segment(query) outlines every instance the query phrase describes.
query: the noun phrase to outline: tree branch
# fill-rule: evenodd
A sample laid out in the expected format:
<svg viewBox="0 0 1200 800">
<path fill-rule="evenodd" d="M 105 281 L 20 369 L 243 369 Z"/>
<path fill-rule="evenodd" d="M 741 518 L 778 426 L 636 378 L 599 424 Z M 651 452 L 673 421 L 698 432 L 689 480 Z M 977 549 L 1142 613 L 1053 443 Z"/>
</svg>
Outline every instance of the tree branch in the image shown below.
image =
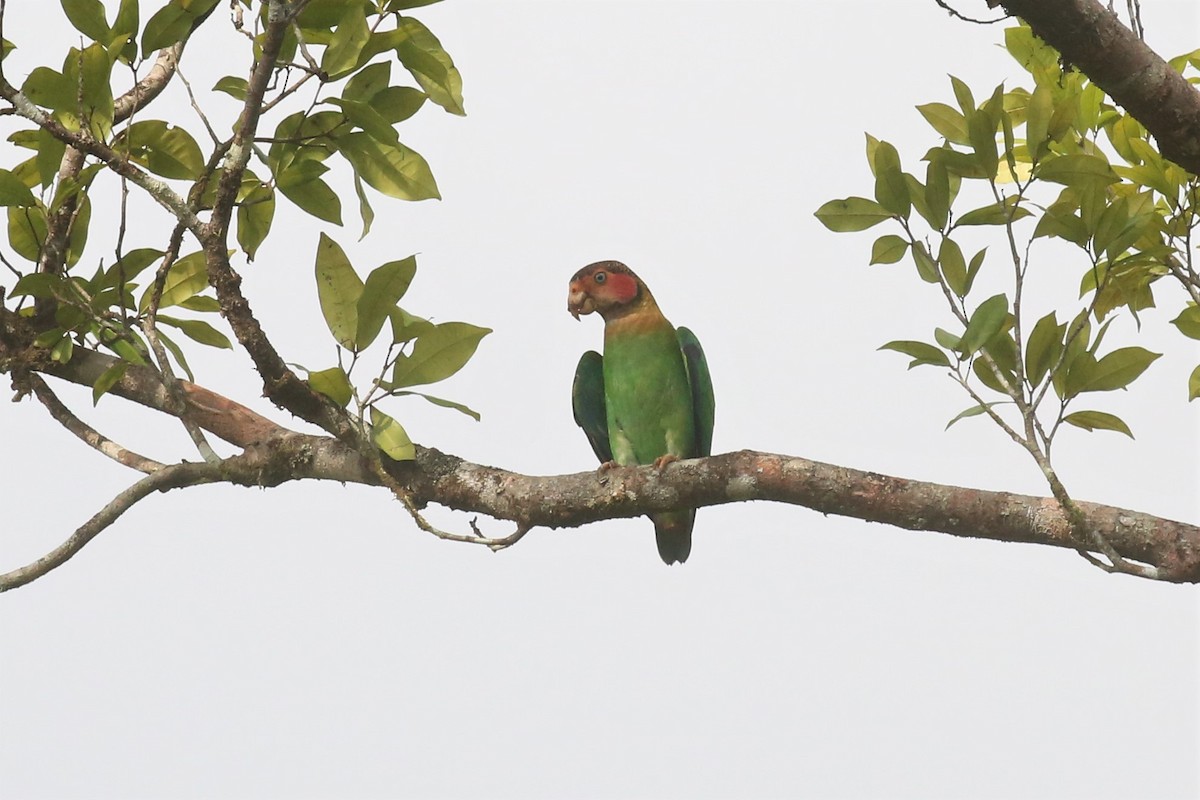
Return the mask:
<svg viewBox="0 0 1200 800">
<path fill-rule="evenodd" d="M 415 462 L 387 462 L 388 472 L 419 507 L 430 503 L 516 522 L 520 535 L 532 527 L 575 527 L 600 520 L 752 500 L 767 500 L 803 506 L 820 512 L 884 523 L 907 530 L 940 532 L 962 537 L 1046 545 L 1093 553 L 1096 544 L 1077 531 L 1055 499 L 965 488 L 900 478 L 788 456 L 744 450 L 703 459 L 678 461 L 661 470 L 651 467 L 623 468 L 554 476 L 529 476 L 479 464 L 429 448 L 418 447 Z M 223 461 L 223 480 L 269 486 L 302 478 L 379 485 L 381 481 L 370 465 L 352 446 L 333 438 L 292 432 L 205 388 L 181 381 L 195 422 L 229 442 L 247 448 L 244 459 Z M 1088 530 L 1099 534 L 1122 558 L 1153 566 L 1146 576 L 1173 582 L 1200 582 L 1200 527 L 1112 506 L 1077 501 Z M 152 370 L 132 365 L 110 392 L 168 414 L 176 407 Z M 46 372 L 86 385 L 116 359 L 90 351 L 79 351 L 69 364 L 46 364 Z"/>
<path fill-rule="evenodd" d="M 1002 6 L 1008 13 L 1024 19 L 1039 37 L 1060 52 L 1064 60 L 1081 71 L 1140 122 L 1153 134 L 1163 155 L 1195 174 L 1200 174 L 1200 92 L 1121 22 L 1117 15 L 1096 0 L 986 0 L 989 7 Z"/>
<path fill-rule="evenodd" d="M 166 467 L 143 478 L 122 492 L 77 530 L 64 542 L 53 550 L 29 564 L 0 575 L 0 593 L 22 586 L 46 574 L 66 562 L 97 535 L 108 527 L 135 504 L 153 492 L 213 482 L 221 479 L 219 467 L 205 463 L 182 463 Z"/>
</svg>

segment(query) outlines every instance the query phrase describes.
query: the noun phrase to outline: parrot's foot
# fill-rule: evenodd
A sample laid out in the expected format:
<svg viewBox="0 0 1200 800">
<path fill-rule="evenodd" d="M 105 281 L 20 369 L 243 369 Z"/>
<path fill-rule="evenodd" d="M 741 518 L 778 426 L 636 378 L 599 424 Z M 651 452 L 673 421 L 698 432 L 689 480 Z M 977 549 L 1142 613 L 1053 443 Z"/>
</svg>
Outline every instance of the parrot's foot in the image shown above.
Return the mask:
<svg viewBox="0 0 1200 800">
<path fill-rule="evenodd" d="M 615 460 L 610 460 L 605 462 L 603 462 L 597 469 L 598 474 L 602 474 L 610 470 L 619 466 Z"/>
<path fill-rule="evenodd" d="M 659 457 L 654 460 L 653 464 L 655 468 L 660 470 L 670 463 L 679 460 L 679 456 L 671 454 L 666 454 Z"/>
</svg>

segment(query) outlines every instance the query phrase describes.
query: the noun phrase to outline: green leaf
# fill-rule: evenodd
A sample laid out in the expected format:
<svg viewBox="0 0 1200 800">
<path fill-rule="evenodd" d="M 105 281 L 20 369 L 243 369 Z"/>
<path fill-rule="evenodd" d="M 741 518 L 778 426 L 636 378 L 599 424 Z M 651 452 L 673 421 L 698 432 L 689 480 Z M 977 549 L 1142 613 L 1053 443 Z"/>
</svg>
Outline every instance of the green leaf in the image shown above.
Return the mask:
<svg viewBox="0 0 1200 800">
<path fill-rule="evenodd" d="M 393 147 L 399 146 L 398 134 L 395 129 L 386 119 L 377 112 L 371 103 L 364 101 L 350 101 L 339 98 L 329 98 L 326 102 L 337 106 L 342 109 L 349 121 L 356 127 L 362 130 L 376 140 L 385 145 Z"/>
<path fill-rule="evenodd" d="M 176 305 L 206 289 L 208 285 L 207 267 L 203 251 L 197 251 L 175 261 L 168 272 L 159 304 L 160 309 Z M 153 283 L 146 288 L 139 303 L 139 311 L 143 312 L 149 307 L 153 293 Z"/>
<path fill-rule="evenodd" d="M 947 350 L 957 352 L 961 343 L 961 337 L 953 334 L 939 327 L 934 329 L 934 338 L 938 345 Z"/>
<path fill-rule="evenodd" d="M 51 349 L 50 357 L 53 362 L 64 364 L 68 363 L 71 359 L 73 354 L 74 344 L 72 340 L 69 336 L 63 336 Z"/>
<path fill-rule="evenodd" d="M 66 265 L 70 267 L 75 265 L 79 260 L 86 246 L 91 214 L 91 203 L 87 195 L 83 195 L 81 201 L 78 203 L 74 218 L 71 223 L 67 244 L 66 257 Z"/>
<path fill-rule="evenodd" d="M 28 296 L 38 299 L 45 299 L 58 296 L 64 280 L 60 275 L 49 273 L 33 272 L 21 276 L 9 292 L 9 296 Z"/>
<path fill-rule="evenodd" d="M 952 426 L 959 421 L 963 419 L 980 415 L 984 413 L 993 406 L 1001 404 L 1009 401 L 994 401 L 988 403 L 978 404 L 968 408 L 958 414 L 947 423 L 944 430 L 948 430 Z"/>
<path fill-rule="evenodd" d="M 128 362 L 122 360 L 116 362 L 101 373 L 97 378 L 93 385 L 92 397 L 94 406 L 98 403 L 99 399 L 111 389 L 124 375 L 129 365 Z"/>
<path fill-rule="evenodd" d="M 174 357 L 179 366 L 185 373 L 189 381 L 195 382 L 195 378 L 182 350 L 164 331 L 158 330 L 158 336 L 163 345 L 167 348 Z"/>
<path fill-rule="evenodd" d="M 1108 430 L 1120 432 L 1134 439 L 1132 432 L 1124 421 L 1114 415 L 1103 412 L 1089 410 L 1072 413 L 1064 417 L 1062 421 L 1088 431 L 1101 430 Z"/>
<path fill-rule="evenodd" d="M 1081 246 L 1085 246 L 1089 238 L 1087 227 L 1082 218 L 1075 214 L 1073 208 L 1063 204 L 1054 204 L 1047 209 L 1035 227 L 1033 238 L 1046 237 L 1057 237 Z"/>
<path fill-rule="evenodd" d="M 909 246 L 909 242 L 900 236 L 889 234 L 883 236 L 876 240 L 872 248 L 870 264 L 889 264 L 899 262 L 905 255 Z"/>
<path fill-rule="evenodd" d="M 0 206 L 10 206 L 27 207 L 36 205 L 36 199 L 28 187 L 10 171 L 5 169 L 0 169 Z"/>
<path fill-rule="evenodd" d="M 976 253 L 972 258 L 968 265 L 966 275 L 966 281 L 963 296 L 969 293 L 973 285 L 975 279 L 986 257 L 987 248 L 985 247 Z"/>
<path fill-rule="evenodd" d="M 975 111 L 975 103 L 970 89 L 963 81 L 952 75 L 949 76 L 956 99 L 965 116 L 970 115 Z"/>
<path fill-rule="evenodd" d="M 358 350 L 364 350 L 374 342 L 389 314 L 409 288 L 416 271 L 416 256 L 410 256 L 404 259 L 385 263 L 371 272 L 368 276 L 357 304 L 357 326 L 355 341 Z"/>
<path fill-rule="evenodd" d="M 965 145 L 969 144 L 966 120 L 961 112 L 945 104 L 936 102 L 918 106 L 917 109 L 931 126 L 941 135 L 954 144 Z"/>
<path fill-rule="evenodd" d="M 97 43 L 86 47 L 72 66 L 80 74 L 76 82 L 77 90 L 77 101 L 73 107 L 88 121 L 90 131 L 98 138 L 106 140 L 111 136 L 114 114 L 114 103 L 110 81 L 112 62 L 104 45 Z M 68 80 L 72 75 L 67 72 Z"/>
<path fill-rule="evenodd" d="M 1200 395 L 1200 364 L 1193 371 L 1189 377 L 1188 386 L 1188 398 L 1189 402 Z"/>
<path fill-rule="evenodd" d="M 419 335 L 416 339 L 411 355 L 401 357 L 397 360 L 391 383 L 396 388 L 432 383 L 443 380 L 459 371 L 475 352 L 481 339 L 492 330 L 460 322 L 448 322 L 439 324 Z"/>
<path fill-rule="evenodd" d="M 1110 391 L 1125 388 L 1144 372 L 1161 354 L 1153 353 L 1143 348 L 1135 346 L 1117 349 L 1099 359 L 1084 372 L 1076 385 L 1078 392 Z"/>
<path fill-rule="evenodd" d="M 214 297 L 201 295 L 197 295 L 182 301 L 178 304 L 180 308 L 203 313 L 216 313 L 220 311 L 221 307 L 219 301 Z"/>
<path fill-rule="evenodd" d="M 103 4 L 98 0 L 61 0 L 62 7 L 68 19 L 76 30 L 93 40 L 99 42 L 107 41 L 109 34 L 109 28 L 106 21 Z"/>
<path fill-rule="evenodd" d="M 364 284 L 352 267 L 341 246 L 325 234 L 321 233 L 316 255 L 315 268 L 320 306 L 328 327 L 335 340 L 346 349 L 355 350 L 358 321 L 357 305 L 363 293 Z"/>
<path fill-rule="evenodd" d="M 331 39 L 322 56 L 321 69 L 335 80 L 355 67 L 371 33 L 365 15 L 364 8 L 361 4 L 351 3 L 347 7 L 336 28 Z"/>
<path fill-rule="evenodd" d="M 959 297 L 963 297 L 967 292 L 967 269 L 965 259 L 959 246 L 955 241 L 949 238 L 944 238 L 939 251 L 938 260 L 942 275 L 950 289 Z"/>
<path fill-rule="evenodd" d="M 349 79 L 342 93 L 342 99 L 349 101 L 370 102 L 381 91 L 390 85 L 391 61 L 366 65 Z"/>
<path fill-rule="evenodd" d="M 353 180 L 355 189 L 359 202 L 359 210 L 363 225 L 360 235 L 360 241 L 367 236 L 373 223 L 375 216 L 373 209 L 370 203 L 363 183 L 359 176 L 355 174 Z"/>
<path fill-rule="evenodd" d="M 163 252 L 153 248 L 140 248 L 124 253 L 118 261 L 108 268 L 103 279 L 95 288 L 99 290 L 116 286 L 123 281 L 128 284 L 150 265 L 162 257 Z"/>
<path fill-rule="evenodd" d="M 1034 171 L 1034 177 L 1070 186 L 1093 183 L 1104 185 L 1118 182 L 1120 178 L 1115 174 L 1106 160 L 1097 154 L 1080 154 L 1059 155 L 1053 158 L 1048 158 L 1039 163 Z"/>
<path fill-rule="evenodd" d="M 433 101 L 452 114 L 465 115 L 462 94 L 462 79 L 452 60 L 442 47 L 439 41 L 422 23 L 410 17 L 400 17 L 396 29 L 403 37 L 396 48 L 397 57 Z"/>
<path fill-rule="evenodd" d="M 116 16 L 109 33 L 109 51 L 115 50 L 121 39 L 126 39 L 127 43 L 121 47 L 121 57 L 128 62 L 134 61 L 137 56 L 137 44 L 133 40 L 139 30 L 139 0 L 121 0 Z"/>
<path fill-rule="evenodd" d="M 142 52 L 146 53 L 171 46 L 188 35 L 194 23 L 212 10 L 219 0 L 171 0 L 154 14 L 147 22 L 142 34 Z"/>
<path fill-rule="evenodd" d="M 130 159 L 165 178 L 196 180 L 204 170 L 204 158 L 199 147 L 189 133 L 182 128 L 169 126 L 166 122 L 159 120 L 143 120 L 130 125 L 118 135 L 114 143 L 114 149 L 128 151 Z"/>
<path fill-rule="evenodd" d="M 372 107 L 390 124 L 395 124 L 411 117 L 419 110 L 428 97 L 425 93 L 412 87 L 390 86 L 377 93 L 371 100 Z"/>
<path fill-rule="evenodd" d="M 850 197 L 845 199 L 828 201 L 815 212 L 815 216 L 828 229 L 835 232 L 853 232 L 865 230 L 893 217 L 885 208 L 875 201 L 859 197 Z"/>
<path fill-rule="evenodd" d="M 902 218 L 907 218 L 911 209 L 911 203 L 906 182 L 902 173 L 900 159 L 895 147 L 888 142 L 880 142 L 874 152 L 874 167 L 876 176 L 875 191 L 876 200 L 887 210 Z"/>
<path fill-rule="evenodd" d="M 924 244 L 920 242 L 916 242 L 911 246 L 911 251 L 919 277 L 926 282 L 936 284 L 940 282 L 939 274 L 936 263 L 926 249 Z"/>
<path fill-rule="evenodd" d="M 341 407 L 346 407 L 350 402 L 353 396 L 353 390 L 346 372 L 339 366 L 308 374 L 308 381 L 314 390 L 328 397 Z"/>
<path fill-rule="evenodd" d="M 190 338 L 202 344 L 218 348 L 232 349 L 232 345 L 229 339 L 222 333 L 206 322 L 201 320 L 189 320 L 176 318 L 158 314 L 156 321 L 169 325 L 178 329 Z"/>
<path fill-rule="evenodd" d="M 275 193 L 268 185 L 253 181 L 259 184 L 251 189 L 237 206 L 237 240 L 248 260 L 252 261 L 259 247 L 269 233 L 275 210 Z"/>
<path fill-rule="evenodd" d="M 1025 367 L 1026 377 L 1032 386 L 1038 386 L 1051 368 L 1057 363 L 1063 348 L 1063 337 L 1066 331 L 1067 325 L 1058 323 L 1054 311 L 1038 320 L 1026 342 Z"/>
<path fill-rule="evenodd" d="M 248 90 L 248 81 L 244 78 L 233 76 L 224 76 L 217 81 L 211 90 L 225 93 L 240 101 L 244 101 Z"/>
<path fill-rule="evenodd" d="M 401 344 L 413 340 L 434 328 L 433 323 L 426 319 L 413 316 L 397 306 L 390 310 L 388 315 L 391 326 L 394 343 Z"/>
<path fill-rule="evenodd" d="M 975 158 L 983 173 L 983 177 L 994 180 L 998 170 L 998 158 L 995 122 L 989 114 L 981 110 L 969 116 L 968 121 L 968 130 L 971 144 L 975 154 Z"/>
<path fill-rule="evenodd" d="M 27 260 L 34 262 L 39 260 L 42 244 L 45 240 L 48 232 L 46 213 L 39 204 L 34 206 L 24 207 L 11 206 L 7 208 L 9 244 L 16 253 Z"/>
<path fill-rule="evenodd" d="M 961 353 L 966 356 L 972 355 L 985 345 L 1001 330 L 1008 316 L 1008 300 L 1005 294 L 998 294 L 982 302 L 970 318 L 962 338 Z"/>
<path fill-rule="evenodd" d="M 276 174 L 276 186 L 283 195 L 307 213 L 318 218 L 338 225 L 342 225 L 340 197 L 319 177 L 330 169 L 317 161 L 309 160 L 294 161 L 285 169 Z"/>
<path fill-rule="evenodd" d="M 75 86 L 62 74 L 48 67 L 40 66 L 33 69 L 22 84 L 21 91 L 35 104 L 49 109 L 69 111 L 76 106 L 77 91 Z"/>
<path fill-rule="evenodd" d="M 909 369 L 925 364 L 946 367 L 951 366 L 951 362 L 945 353 L 937 347 L 923 342 L 904 340 L 895 340 L 882 345 L 878 350 L 892 350 L 910 356 L 914 360 L 909 365 Z"/>
<path fill-rule="evenodd" d="M 996 203 L 967 212 L 956 220 L 956 226 L 975 225 L 1004 225 L 1010 221 L 1014 221 L 1031 216 L 1031 212 L 1022 206 L 1013 206 L 1010 200 L 1020 199 L 1015 195 L 1001 203 Z"/>
<path fill-rule="evenodd" d="M 395 461 L 415 460 L 415 447 L 401 425 L 391 417 L 372 406 L 371 410 L 372 436 L 374 443 L 386 454 Z"/>
<path fill-rule="evenodd" d="M 1200 339 L 1200 306 L 1191 305 L 1184 309 L 1176 318 L 1171 321 L 1179 330 L 1183 335 L 1193 339 Z"/>
<path fill-rule="evenodd" d="M 437 406 L 453 409 L 473 418 L 477 421 L 480 421 L 481 417 L 479 413 L 464 405 L 456 402 L 414 391 L 396 391 L 391 393 L 394 396 L 418 396 Z"/>
<path fill-rule="evenodd" d="M 1043 152 L 1047 150 L 1049 124 L 1054 111 L 1052 91 L 1048 87 L 1040 85 L 1035 88 L 1031 96 L 1027 107 L 1026 126 L 1026 140 L 1029 153 L 1035 164 L 1039 160 Z"/>
<path fill-rule="evenodd" d="M 357 132 L 338 137 L 337 147 L 352 165 L 358 175 L 370 185 L 386 195 L 404 200 L 441 199 L 436 183 L 425 159 L 414 151 L 402 145 L 391 146 L 378 141 L 366 133 Z"/>
<path fill-rule="evenodd" d="M 948 217 L 951 200 L 950 194 L 949 175 L 945 164 L 939 160 L 933 159 L 928 162 L 926 172 L 925 203 L 930 215 L 926 219 L 937 231 L 945 227 Z"/>
</svg>

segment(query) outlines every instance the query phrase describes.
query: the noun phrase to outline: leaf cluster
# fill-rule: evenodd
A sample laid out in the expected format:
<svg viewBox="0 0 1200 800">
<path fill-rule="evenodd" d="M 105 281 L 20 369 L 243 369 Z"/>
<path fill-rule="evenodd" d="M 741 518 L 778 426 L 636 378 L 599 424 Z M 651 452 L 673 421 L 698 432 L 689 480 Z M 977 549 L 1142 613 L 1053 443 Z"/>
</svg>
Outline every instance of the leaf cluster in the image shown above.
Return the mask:
<svg viewBox="0 0 1200 800">
<path fill-rule="evenodd" d="M 1045 453 L 1062 422 L 1087 430 L 1106 429 L 1132 435 L 1128 424 L 1110 413 L 1092 410 L 1068 411 L 1077 397 L 1129 387 L 1160 355 L 1133 344 L 1102 352 L 1101 343 L 1116 313 L 1127 313 L 1140 323 L 1139 313 L 1155 306 L 1155 285 L 1171 276 L 1187 291 L 1189 303 L 1174 323 L 1185 335 L 1200 339 L 1200 282 L 1193 268 L 1191 234 L 1198 222 L 1200 186 L 1191 174 L 1162 157 L 1149 141 L 1144 127 L 1111 102 L 1102 90 L 1080 73 L 1062 68 L 1058 55 L 1022 24 L 1006 30 L 1005 47 L 1033 80 L 1032 88 L 998 86 L 980 103 L 964 81 L 950 77 L 954 103 L 932 102 L 916 108 L 942 142 L 925 152 L 923 176 L 904 171 L 897 149 L 868 135 L 866 153 L 874 179 L 873 195 L 831 200 L 815 212 L 825 227 L 837 232 L 860 231 L 891 221 L 900 231 L 877 237 L 871 251 L 871 264 L 893 264 L 909 259 L 919 279 L 940 289 L 955 322 L 935 329 L 931 340 L 895 340 L 882 346 L 909 356 L 911 366 L 930 365 L 948 370 L 977 402 L 952 420 L 985 414 Z M 1078 254 L 1080 307 L 1060 323 L 1058 311 L 1027 321 L 1024 283 L 1044 240 L 1063 241 Z M 970 231 L 994 231 L 1004 257 L 988 259 L 988 247 L 965 256 Z M 980 299 L 974 290 L 981 273 L 992 283 L 1008 282 L 1008 290 Z M 1178 70 L 1200 69 L 1200 50 L 1171 61 Z M 1046 418 L 1037 416 L 1049 392 L 1057 401 Z M 1006 424 L 997 406 L 1012 406 L 1019 418 Z M 1200 366 L 1190 380 L 1189 396 L 1200 394 Z M 962 192 L 967 184 L 979 185 L 984 191 Z"/>
<path fill-rule="evenodd" d="M 450 114 L 464 115 L 461 74 L 437 37 L 408 11 L 437 0 L 311 0 L 301 4 L 168 0 L 149 13 L 137 0 L 122 0 L 107 9 L 100 0 L 60 0 L 61 9 L 81 38 L 56 65 L 39 66 L 5 95 L 32 125 L 8 136 L 28 157 L 0 169 L 0 206 L 6 207 L 8 248 L 22 263 L 8 265 L 18 278 L 3 297 L 7 308 L 36 324 L 36 342 L 54 361 L 69 362 L 77 348 L 106 349 L 123 360 L 95 381 L 94 400 L 101 398 L 131 364 L 169 368 L 155 352 L 159 342 L 191 380 L 184 341 L 227 349 L 233 346 L 216 315 L 232 311 L 212 290 L 210 268 L 215 251 L 210 241 L 188 242 L 201 224 L 211 237 L 232 236 L 247 264 L 264 251 L 281 198 L 323 223 L 343 224 L 341 183 L 352 186 L 364 237 L 375 219 L 373 193 L 411 202 L 441 197 L 427 160 L 401 139 L 398 127 L 430 101 Z M 356 419 L 391 458 L 412 458 L 412 446 L 399 423 L 375 406 L 380 399 L 417 394 L 439 405 L 479 416 L 460 404 L 411 390 L 457 373 L 470 358 L 487 330 L 464 322 L 432 323 L 398 306 L 416 274 L 415 256 L 388 262 L 360 279 L 340 245 L 323 232 L 315 243 L 319 307 L 340 352 L 338 367 L 308 373 L 311 386 L 344 409 L 357 397 Z M 153 101 L 164 86 L 146 88 L 152 60 L 172 80 L 179 55 L 199 26 L 226 24 L 229 36 L 261 59 L 274 14 L 290 14 L 262 101 L 248 104 L 255 73 L 225 76 L 195 102 L 204 130 L 152 115 Z M 126 242 L 154 235 L 128 216 L 120 197 L 129 179 L 177 213 L 177 227 L 169 240 L 127 249 Z M 121 208 L 121 226 L 114 255 L 106 259 L 87 247 L 93 205 Z M 386 329 L 390 334 L 382 371 L 360 391 L 351 382 L 355 363 Z M 231 133 L 214 131 L 204 107 L 235 102 L 241 111 Z M 232 219 L 205 218 L 232 187 Z M 238 148 L 248 148 L 249 165 L 224 180 Z M 120 186 L 98 179 L 114 172 L 122 177 Z M 24 42 L 4 42 L 4 56 Z M 78 158 L 82 147 L 94 156 Z"/>
</svg>

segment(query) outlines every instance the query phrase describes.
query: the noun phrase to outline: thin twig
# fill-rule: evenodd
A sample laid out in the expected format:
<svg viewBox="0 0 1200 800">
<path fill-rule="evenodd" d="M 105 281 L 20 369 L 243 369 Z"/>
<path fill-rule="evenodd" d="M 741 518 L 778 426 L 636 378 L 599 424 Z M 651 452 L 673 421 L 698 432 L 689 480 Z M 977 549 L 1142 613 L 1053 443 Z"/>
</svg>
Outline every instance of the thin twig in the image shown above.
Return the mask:
<svg viewBox="0 0 1200 800">
<path fill-rule="evenodd" d="M 94 538 L 118 519 L 136 503 L 155 492 L 215 482 L 223 480 L 219 465 L 185 462 L 164 467 L 138 481 L 120 493 L 72 534 L 66 541 L 32 563 L 0 575 L 0 592 L 7 591 L 31 582 L 61 565 L 77 553 Z"/>
<path fill-rule="evenodd" d="M 116 462 L 144 473 L 151 474 L 163 469 L 165 465 L 129 449 L 101 434 L 78 418 L 67 408 L 38 374 L 30 372 L 23 375 L 20 380 L 26 381 L 38 399 L 46 408 L 54 420 L 88 445 Z"/>
</svg>

